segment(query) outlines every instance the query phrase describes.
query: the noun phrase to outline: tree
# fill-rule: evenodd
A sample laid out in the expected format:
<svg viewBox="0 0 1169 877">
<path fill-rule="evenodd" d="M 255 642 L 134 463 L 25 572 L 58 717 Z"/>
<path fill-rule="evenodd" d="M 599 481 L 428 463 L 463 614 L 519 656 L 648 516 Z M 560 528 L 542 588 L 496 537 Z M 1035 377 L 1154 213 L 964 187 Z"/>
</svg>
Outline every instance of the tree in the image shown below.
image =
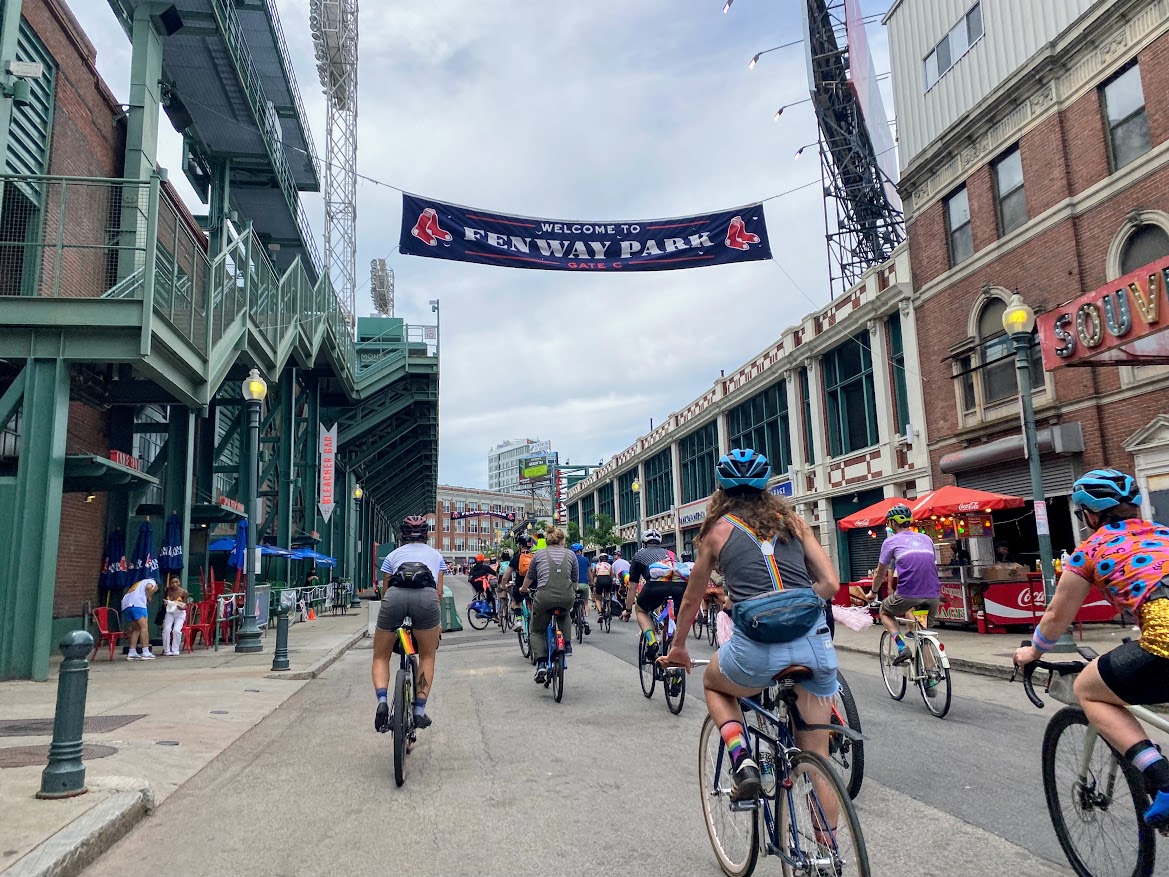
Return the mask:
<svg viewBox="0 0 1169 877">
<path fill-rule="evenodd" d="M 570 521 L 567 526 L 567 534 L 569 543 L 581 542 L 581 536 L 579 524 L 575 521 Z"/>
<path fill-rule="evenodd" d="M 585 529 L 583 542 L 602 551 L 610 547 L 614 547 L 620 543 L 620 537 L 615 528 L 615 523 L 611 517 L 606 514 L 602 513 L 595 516 L 593 524 Z"/>
</svg>

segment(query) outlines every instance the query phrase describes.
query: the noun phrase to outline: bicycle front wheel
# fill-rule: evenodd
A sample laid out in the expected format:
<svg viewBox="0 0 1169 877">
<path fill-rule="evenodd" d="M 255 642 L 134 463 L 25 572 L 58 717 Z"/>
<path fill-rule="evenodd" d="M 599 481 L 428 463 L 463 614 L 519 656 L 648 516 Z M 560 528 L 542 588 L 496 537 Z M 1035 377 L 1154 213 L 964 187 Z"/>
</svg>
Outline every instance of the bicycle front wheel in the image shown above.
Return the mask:
<svg viewBox="0 0 1169 877">
<path fill-rule="evenodd" d="M 1132 765 L 1117 756 L 1089 725 L 1083 710 L 1077 707 L 1065 707 L 1053 716 L 1045 731 L 1042 753 L 1042 776 L 1049 813 L 1057 838 L 1072 868 L 1079 877 L 1149 877 L 1153 872 L 1155 851 L 1153 830 L 1145 825 L 1141 817 L 1148 802 L 1141 776 Z"/>
<path fill-rule="evenodd" d="M 686 693 L 686 672 L 678 667 L 666 670 L 663 681 L 666 703 L 671 713 L 678 716 L 681 712 L 684 704 Z"/>
<path fill-rule="evenodd" d="M 799 752 L 791 760 L 791 788 L 779 790 L 779 847 L 784 877 L 868 877 L 870 870 L 867 851 L 858 819 L 851 800 L 836 774 L 822 757 L 810 752 Z"/>
<path fill-rule="evenodd" d="M 888 631 L 884 631 L 881 635 L 879 660 L 882 678 L 890 696 L 895 700 L 900 701 L 905 695 L 907 683 L 903 665 L 895 666 L 892 661 L 898 656 L 897 646 L 893 637 Z"/>
<path fill-rule="evenodd" d="M 531 658 L 531 646 L 530 639 L 526 630 L 521 625 L 521 629 L 517 633 L 521 654 L 526 658 Z"/>
<path fill-rule="evenodd" d="M 943 666 L 942 654 L 937 643 L 931 637 L 921 637 L 919 641 L 919 661 L 921 665 L 922 675 L 918 680 L 918 684 L 922 698 L 928 710 L 936 717 L 943 718 L 947 714 L 951 704 L 951 679 L 949 669 Z"/>
<path fill-rule="evenodd" d="M 400 668 L 395 681 L 392 716 L 394 761 L 394 773 L 396 785 L 400 787 L 404 784 L 406 776 L 405 760 L 408 749 L 408 739 L 410 731 L 410 719 L 413 706 L 407 692 L 408 685 L 406 671 Z"/>
<path fill-rule="evenodd" d="M 859 793 L 863 781 L 864 769 L 864 741 L 854 740 L 842 734 L 834 733 L 830 735 L 829 747 L 830 763 L 844 785 L 850 798 L 855 799 Z M 834 700 L 831 716 L 831 724 L 835 726 L 843 726 L 858 733 L 862 731 L 858 710 L 852 694 L 843 674 L 838 670 L 839 689 Z"/>
<path fill-rule="evenodd" d="M 730 796 L 732 785 L 730 762 L 718 728 L 708 715 L 700 731 L 699 752 L 699 781 L 702 809 L 710 841 L 720 867 L 728 877 L 749 877 L 756 865 L 759 853 L 757 811 L 752 809 L 736 811 L 731 808 Z"/>
<path fill-rule="evenodd" d="M 646 643 L 644 634 L 640 634 L 639 638 L 638 657 L 638 667 L 642 691 L 646 698 L 652 698 L 656 684 L 656 669 L 653 661 L 646 661 Z"/>
<path fill-rule="evenodd" d="M 717 625 L 718 609 L 713 603 L 708 607 L 707 614 L 707 635 L 709 644 L 714 648 L 717 644 Z"/>
</svg>

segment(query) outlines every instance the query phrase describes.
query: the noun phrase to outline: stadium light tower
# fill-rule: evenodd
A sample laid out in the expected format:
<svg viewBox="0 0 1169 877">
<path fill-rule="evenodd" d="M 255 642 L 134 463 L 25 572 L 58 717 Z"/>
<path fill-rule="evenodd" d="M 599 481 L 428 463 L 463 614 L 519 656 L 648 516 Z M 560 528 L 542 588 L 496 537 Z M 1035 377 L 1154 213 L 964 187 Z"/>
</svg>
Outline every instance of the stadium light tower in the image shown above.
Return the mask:
<svg viewBox="0 0 1169 877">
<path fill-rule="evenodd" d="M 371 260 L 370 290 L 375 309 L 379 315 L 392 317 L 394 313 L 394 273 L 392 268 L 388 267 L 385 259 L 378 258 Z"/>
<path fill-rule="evenodd" d="M 309 20 L 314 43 L 317 68 L 326 101 L 325 269 L 330 277 L 339 300 L 347 311 L 352 325 L 356 325 L 356 181 L 358 86 L 358 0 L 311 0 Z"/>
</svg>

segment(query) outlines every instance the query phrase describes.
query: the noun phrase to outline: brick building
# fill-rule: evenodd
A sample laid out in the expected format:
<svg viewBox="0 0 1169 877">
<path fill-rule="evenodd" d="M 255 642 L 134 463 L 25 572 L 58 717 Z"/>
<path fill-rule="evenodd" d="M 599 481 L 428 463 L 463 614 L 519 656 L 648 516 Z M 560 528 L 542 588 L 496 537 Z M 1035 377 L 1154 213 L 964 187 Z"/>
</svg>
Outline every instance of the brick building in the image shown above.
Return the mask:
<svg viewBox="0 0 1169 877">
<path fill-rule="evenodd" d="M 463 514 L 480 511 L 514 515 L 514 521 L 522 521 L 528 514 L 548 510 L 539 508 L 539 502 L 513 493 L 439 485 L 437 495 L 437 506 L 434 514 L 428 516 L 431 527 L 430 545 L 438 549 L 449 563 L 468 563 L 479 553 L 490 554 L 513 526 L 513 521 L 487 515 L 452 519 L 452 514 Z"/>
<path fill-rule="evenodd" d="M 1008 0 L 898 0 L 888 14 L 901 165 L 925 396 L 930 458 L 936 482 L 1029 495 L 1013 355 L 1000 321 L 1007 299 L 1015 289 L 1041 314 L 1169 253 L 1169 2 L 1141 0 L 1063 0 L 1053 5 Z M 1114 466 L 1138 473 L 1146 487 L 1146 502 L 1163 516 L 1169 512 L 1169 422 L 1162 414 L 1169 405 L 1169 367 L 1110 363 L 1100 368 L 1043 369 L 1036 335 L 1031 375 L 1054 550 L 1071 546 L 1079 534 L 1067 500 L 1074 477 L 1092 467 Z M 1037 558 L 1033 515 L 1000 514 L 997 531 L 1026 563 Z"/>
</svg>

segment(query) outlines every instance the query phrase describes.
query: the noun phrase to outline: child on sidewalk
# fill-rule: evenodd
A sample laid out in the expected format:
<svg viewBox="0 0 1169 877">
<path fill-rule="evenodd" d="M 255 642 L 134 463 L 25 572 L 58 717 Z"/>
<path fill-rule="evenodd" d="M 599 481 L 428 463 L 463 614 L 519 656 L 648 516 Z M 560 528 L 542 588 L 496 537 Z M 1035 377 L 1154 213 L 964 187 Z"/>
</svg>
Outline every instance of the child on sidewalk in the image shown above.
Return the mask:
<svg viewBox="0 0 1169 877">
<path fill-rule="evenodd" d="M 148 606 L 150 597 L 159 589 L 154 578 L 146 577 L 135 582 L 125 593 L 122 598 L 122 617 L 129 627 L 128 642 L 129 647 L 128 660 L 153 659 L 156 657 L 151 653 L 148 623 Z M 142 648 L 141 654 L 138 649 L 140 641 Z"/>
<path fill-rule="evenodd" d="M 182 586 L 178 576 L 172 575 L 169 579 L 165 596 L 165 614 L 163 626 L 163 643 L 165 656 L 176 656 L 180 654 L 183 640 L 183 628 L 186 618 L 187 606 L 189 599 L 189 594 Z"/>
</svg>

